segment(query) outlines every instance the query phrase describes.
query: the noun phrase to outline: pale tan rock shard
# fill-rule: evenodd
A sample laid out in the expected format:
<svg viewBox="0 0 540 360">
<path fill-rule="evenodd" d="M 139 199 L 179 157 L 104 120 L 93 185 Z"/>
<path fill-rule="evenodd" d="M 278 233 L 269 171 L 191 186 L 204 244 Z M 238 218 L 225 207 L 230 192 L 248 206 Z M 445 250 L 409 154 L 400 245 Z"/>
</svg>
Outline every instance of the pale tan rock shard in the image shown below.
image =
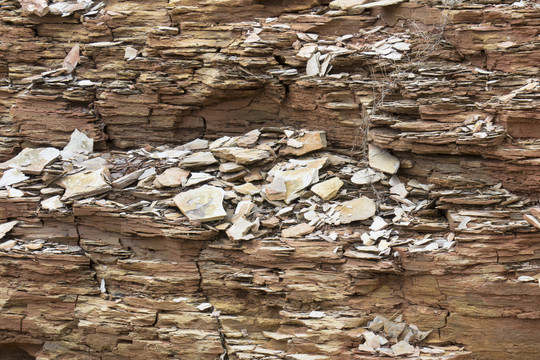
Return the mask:
<svg viewBox="0 0 540 360">
<path fill-rule="evenodd" d="M 372 199 L 362 196 L 362 197 L 352 200 L 345 202 L 339 207 L 336 209 L 339 211 L 340 215 L 339 219 L 341 224 L 346 224 L 350 223 L 354 221 L 358 221 L 367 219 L 375 215 L 376 211 L 376 204 Z"/>
<path fill-rule="evenodd" d="M 251 131 L 240 137 L 237 141 L 237 145 L 243 147 L 250 147 L 257 143 L 258 140 L 261 133 L 258 129 L 256 129 Z"/>
<path fill-rule="evenodd" d="M 218 187 L 208 185 L 204 185 L 199 188 L 183 192 L 175 196 L 173 200 L 178 207 L 187 218 L 192 221 L 197 220 L 203 222 L 217 220 L 224 218 L 227 215 L 223 207 L 224 190 Z"/>
<path fill-rule="evenodd" d="M 22 7 L 23 11 L 30 14 L 34 14 L 39 16 L 43 16 L 47 14 L 49 12 L 48 1 L 46 0 L 18 0 Z"/>
<path fill-rule="evenodd" d="M 374 145 L 369 145 L 369 155 L 368 153 L 369 163 L 370 167 L 376 170 L 389 174 L 395 174 L 399 170 L 400 162 L 398 158 L 391 154 L 386 150 L 378 147 Z"/>
<path fill-rule="evenodd" d="M 12 185 L 26 180 L 30 178 L 27 176 L 19 170 L 17 169 L 9 169 L 4 172 L 1 179 L 0 180 L 0 187 L 2 187 Z"/>
<path fill-rule="evenodd" d="M 225 173 L 232 173 L 244 170 L 245 168 L 244 166 L 237 164 L 233 162 L 228 162 L 220 164 L 219 169 L 220 172 Z"/>
<path fill-rule="evenodd" d="M 265 186 L 264 191 L 265 195 L 268 200 L 285 200 L 287 197 L 287 189 L 284 178 L 281 176 L 276 176 L 271 183 Z"/>
<path fill-rule="evenodd" d="M 49 147 L 47 148 L 33 148 L 35 149 L 27 148 L 23 149 L 17 156 L 5 162 L 0 164 L 0 169 L 15 168 L 26 174 L 39 175 L 45 166 L 51 163 L 60 156 L 60 152 L 57 148 Z"/>
<path fill-rule="evenodd" d="M 218 162 L 216 158 L 209 152 L 197 152 L 197 153 L 190 155 L 185 158 L 180 162 L 180 166 L 189 168 L 194 167 L 199 167 L 206 166 L 214 164 Z"/>
<path fill-rule="evenodd" d="M 331 199 L 336 196 L 343 185 L 343 181 L 337 177 L 321 182 L 312 186 L 310 189 L 322 199 L 326 201 Z"/>
<path fill-rule="evenodd" d="M 312 233 L 315 228 L 314 226 L 310 226 L 310 225 L 306 223 L 302 223 L 292 227 L 282 230 L 282 237 L 289 238 L 300 237 Z"/>
<path fill-rule="evenodd" d="M 41 202 L 41 207 L 46 210 L 53 211 L 57 210 L 63 207 L 64 206 L 60 199 L 60 195 L 56 195 Z"/>
<path fill-rule="evenodd" d="M 255 195 L 259 193 L 260 191 L 261 190 L 251 183 L 248 183 L 250 182 L 237 186 L 234 187 L 234 190 L 239 193 L 245 195 Z"/>
<path fill-rule="evenodd" d="M 198 172 L 193 172 L 190 177 L 188 181 L 184 184 L 184 187 L 188 187 L 205 182 L 209 181 L 215 178 L 214 176 L 206 173 Z"/>
<path fill-rule="evenodd" d="M 248 220 L 242 216 L 235 220 L 231 227 L 228 228 L 226 232 L 227 236 L 232 240 L 241 240 L 246 239 L 246 236 L 250 230 L 256 226 L 256 223 Z"/>
<path fill-rule="evenodd" d="M 0 239 L 2 239 L 8 232 L 12 230 L 14 226 L 18 224 L 19 221 L 14 220 L 16 221 L 11 221 L 0 225 Z"/>
<path fill-rule="evenodd" d="M 173 167 L 168 169 L 167 169 L 161 174 L 156 177 L 154 181 L 154 185 L 158 188 L 167 187 L 177 187 L 181 185 L 185 182 L 191 172 L 177 167 Z"/>
<path fill-rule="evenodd" d="M 76 129 L 71 135 L 70 141 L 64 148 L 61 153 L 63 159 L 68 159 L 73 156 L 77 154 L 90 154 L 93 150 L 94 140 L 90 138 L 83 133 Z"/>
<path fill-rule="evenodd" d="M 392 350 L 395 356 L 399 356 L 403 355 L 414 354 L 415 351 L 415 347 L 411 345 L 407 342 L 403 340 L 390 347 Z"/>
<path fill-rule="evenodd" d="M 247 148 L 235 147 L 221 147 L 221 148 L 212 149 L 212 153 L 219 158 L 234 162 L 238 164 L 250 164 L 269 158 L 271 155 L 269 151 L 264 150 Z"/>
<path fill-rule="evenodd" d="M 359 171 L 353 174 L 351 178 L 351 182 L 358 185 L 363 185 L 375 183 L 381 180 L 381 176 L 370 168 L 366 168 Z"/>
<path fill-rule="evenodd" d="M 66 189 L 66 190 L 61 200 L 75 199 L 77 198 L 88 197 L 104 193 L 110 190 L 111 186 L 106 182 L 104 169 L 98 169 L 100 170 L 87 171 L 83 171 L 76 174 L 67 176 L 62 179 L 57 183 Z"/>
<path fill-rule="evenodd" d="M 308 132 L 299 138 L 291 139 L 301 144 L 300 148 L 296 143 L 292 146 L 288 146 L 280 152 L 283 155 L 291 155 L 300 156 L 314 151 L 323 149 L 327 147 L 326 135 L 324 131 L 311 131 L 313 132 Z"/>
<path fill-rule="evenodd" d="M 321 159 L 303 160 L 298 160 L 292 159 L 287 163 L 278 164 L 270 170 L 269 175 L 274 177 L 274 181 L 279 178 L 282 178 L 285 184 L 286 190 L 286 195 L 284 199 L 285 203 L 289 204 L 294 200 L 301 196 L 303 190 L 312 184 L 319 182 L 319 170 L 326 164 L 327 158 L 319 158 Z M 266 193 L 268 196 L 268 189 L 266 189 Z"/>
</svg>

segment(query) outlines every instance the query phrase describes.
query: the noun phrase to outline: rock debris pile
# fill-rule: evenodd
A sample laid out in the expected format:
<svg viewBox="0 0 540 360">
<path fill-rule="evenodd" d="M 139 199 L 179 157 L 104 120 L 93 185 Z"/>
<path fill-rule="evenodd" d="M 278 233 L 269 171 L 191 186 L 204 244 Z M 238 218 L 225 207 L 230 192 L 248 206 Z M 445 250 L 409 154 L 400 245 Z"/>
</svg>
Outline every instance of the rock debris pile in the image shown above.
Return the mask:
<svg viewBox="0 0 540 360">
<path fill-rule="evenodd" d="M 420 237 L 408 236 L 399 229 L 415 221 L 416 215 L 431 207 L 433 185 L 423 184 L 413 179 L 400 178 L 397 174 L 400 164 L 399 159 L 387 151 L 373 145 L 369 146 L 367 162 L 330 152 L 324 132 L 275 128 L 261 128 L 236 137 L 225 136 L 214 141 L 197 139 L 180 146 L 147 147 L 122 153 L 92 154 L 92 140 L 78 130 L 73 133 L 69 144 L 61 151 L 54 148 L 25 149 L 13 159 L 0 164 L 0 168 L 5 170 L 0 182 L 5 189 L 1 195 L 5 197 L 41 197 L 40 211 L 49 212 L 59 211 L 68 212 L 73 203 L 82 206 L 95 204 L 122 212 L 134 211 L 177 224 L 225 232 L 229 239 L 236 241 L 275 237 L 336 242 L 338 238 L 347 238 L 351 246 L 345 249 L 336 245 L 336 252 L 345 252 L 345 256 L 361 259 L 379 259 L 393 255 L 392 247 L 409 246 L 411 251 L 449 251 L 456 244 L 452 233 L 437 237 L 425 236 Z"/>
</svg>

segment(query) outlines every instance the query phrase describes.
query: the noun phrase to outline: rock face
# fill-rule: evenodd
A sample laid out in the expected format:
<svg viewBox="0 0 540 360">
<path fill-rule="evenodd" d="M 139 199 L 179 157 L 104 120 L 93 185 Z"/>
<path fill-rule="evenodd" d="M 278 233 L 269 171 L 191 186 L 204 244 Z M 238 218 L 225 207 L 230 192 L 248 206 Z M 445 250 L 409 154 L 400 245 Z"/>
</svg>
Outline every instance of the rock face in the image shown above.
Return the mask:
<svg viewBox="0 0 540 360">
<path fill-rule="evenodd" d="M 528 209 L 536 204 L 540 187 L 539 72 L 538 5 L 532 1 L 266 1 L 244 0 L 206 1 L 81 1 L 7 0 L 0 4 L 0 159 L 3 163 L 0 193 L 0 225 L 5 224 L 0 254 L 0 358 L 29 359 L 220 359 L 376 359 L 399 353 L 415 359 L 538 359 L 540 249 L 537 216 Z M 237 201 L 251 195 L 255 206 L 226 236 L 233 214 L 222 209 L 207 218 L 204 206 L 215 201 Z M 188 167 L 198 173 L 189 189 L 154 186 L 155 178 L 171 167 Z M 87 135 L 96 151 L 106 151 L 93 164 L 80 162 L 92 146 L 78 147 L 67 164 L 60 154 L 75 129 Z M 182 210 L 187 218 L 174 205 L 173 197 L 206 187 L 219 187 L 219 194 L 201 193 L 202 208 Z M 377 205 L 373 211 L 337 225 L 344 202 L 351 207 L 364 195 Z M 254 191 L 235 192 L 234 187 L 251 180 L 265 194 L 270 169 L 276 165 L 272 206 Z M 324 199 L 309 194 L 314 185 L 337 176 L 345 184 Z M 318 153 L 328 168 L 308 168 L 289 158 Z M 413 328 L 432 332 L 420 343 L 410 341 Z M 368 143 L 391 164 L 389 168 L 377 165 Z M 377 315 L 394 321 L 391 327 L 373 328 Z M 278 125 L 311 131 L 278 130 Z M 228 135 L 213 147 L 207 142 Z"/>
</svg>

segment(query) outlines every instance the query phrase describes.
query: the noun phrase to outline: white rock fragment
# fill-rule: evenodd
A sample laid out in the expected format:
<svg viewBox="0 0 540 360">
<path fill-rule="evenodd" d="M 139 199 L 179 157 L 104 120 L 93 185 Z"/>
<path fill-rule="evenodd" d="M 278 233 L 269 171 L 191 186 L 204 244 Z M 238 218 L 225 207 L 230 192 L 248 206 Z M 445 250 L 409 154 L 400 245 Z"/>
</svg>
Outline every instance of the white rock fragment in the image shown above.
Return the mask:
<svg viewBox="0 0 540 360">
<path fill-rule="evenodd" d="M 378 173 L 374 171 L 370 168 L 366 168 L 361 170 L 357 172 L 352 176 L 351 180 L 354 184 L 363 185 L 375 183 L 381 180 L 382 178 Z"/>
<path fill-rule="evenodd" d="M 197 172 L 193 172 L 187 181 L 184 185 L 185 187 L 189 187 L 198 184 L 209 181 L 215 178 L 214 176 L 206 173 Z"/>
<path fill-rule="evenodd" d="M 105 279 L 101 279 L 100 285 L 100 289 L 101 293 L 106 293 Z"/>
<path fill-rule="evenodd" d="M 60 199 L 60 195 L 56 195 L 41 202 L 41 207 L 46 210 L 53 211 L 57 210 L 63 207 L 64 206 Z"/>
<path fill-rule="evenodd" d="M 402 340 L 391 347 L 392 350 L 395 356 L 399 356 L 403 355 L 414 354 L 415 350 L 415 347 L 411 345 L 407 342 Z"/>
<path fill-rule="evenodd" d="M 186 170 L 176 167 L 172 167 L 167 169 L 161 174 L 157 176 L 154 181 L 154 185 L 156 188 L 171 187 L 177 187 L 183 184 L 187 179 L 191 171 Z"/>
<path fill-rule="evenodd" d="M 11 221 L 0 225 L 0 239 L 1 239 L 10 231 L 14 228 L 14 226 L 18 224 L 18 221 L 14 220 L 16 221 Z"/>
<path fill-rule="evenodd" d="M 124 54 L 124 58 L 126 61 L 130 61 L 136 58 L 138 54 L 138 50 L 130 46 L 126 46 Z"/>
<path fill-rule="evenodd" d="M 321 54 L 320 52 L 315 52 L 310 58 L 307 63 L 306 68 L 306 74 L 309 76 L 315 76 L 319 74 L 320 70 L 320 65 L 319 61 Z"/>
<path fill-rule="evenodd" d="M 64 148 L 61 152 L 62 159 L 67 160 L 77 154 L 82 154 L 87 155 L 91 153 L 93 149 L 94 140 L 90 138 L 83 133 L 76 129 L 75 129 L 71 135 L 70 141 Z"/>
<path fill-rule="evenodd" d="M 208 311 L 213 308 L 212 307 L 211 303 L 205 302 L 206 303 L 201 303 L 201 304 L 197 306 L 197 309 L 202 312 Z"/>
<path fill-rule="evenodd" d="M 215 186 L 205 185 L 193 190 L 185 191 L 175 196 L 173 200 L 178 207 L 187 218 L 191 221 L 198 220 L 203 222 L 223 219 L 227 215 L 223 207 L 224 190 Z"/>
<path fill-rule="evenodd" d="M 371 223 L 370 229 L 374 231 L 382 230 L 383 229 L 389 225 L 382 217 L 378 216 L 374 216 L 373 219 L 374 219 L 372 225 Z"/>
<path fill-rule="evenodd" d="M 381 171 L 385 173 L 392 174 L 396 174 L 399 168 L 400 164 L 399 159 L 391 154 L 386 150 L 378 147 L 374 145 L 369 145 L 369 152 L 368 154 L 369 164 L 373 169 Z"/>
<path fill-rule="evenodd" d="M 17 156 L 5 162 L 0 164 L 0 169 L 6 169 L 10 168 L 17 169 L 26 174 L 40 175 L 43 169 L 43 168 L 57 159 L 60 155 L 60 151 L 52 147 L 47 148 L 34 148 L 36 149 L 27 148 L 23 149 Z"/>
<path fill-rule="evenodd" d="M 339 214 L 340 214 L 339 219 L 341 224 L 346 224 L 350 223 L 354 221 L 358 221 L 367 219 L 375 215 L 376 211 L 376 204 L 372 199 L 362 196 L 356 199 L 345 202 L 338 208 Z"/>
<path fill-rule="evenodd" d="M 527 276 L 523 275 L 524 276 L 520 276 L 516 279 L 520 282 L 535 282 L 539 279 L 535 279 L 537 278 L 531 276 Z"/>
<path fill-rule="evenodd" d="M 8 188 L 8 192 L 7 194 L 8 198 L 19 198 L 24 196 L 24 192 L 18 189 L 14 188 Z"/>
<path fill-rule="evenodd" d="M 237 241 L 246 239 L 246 236 L 250 230 L 256 226 L 256 222 L 252 222 L 248 220 L 243 216 L 241 216 L 235 220 L 231 227 L 226 230 L 226 233 L 229 239 Z"/>
<path fill-rule="evenodd" d="M 316 184 L 311 187 L 311 191 L 318 195 L 321 199 L 326 201 L 331 199 L 336 196 L 343 185 L 343 181 L 337 177 L 333 178 Z"/>
<path fill-rule="evenodd" d="M 57 183 L 66 189 L 62 200 L 73 199 L 97 195 L 109 191 L 112 187 L 106 182 L 104 169 L 100 169 L 98 170 L 84 171 L 64 177 Z"/>
<path fill-rule="evenodd" d="M 180 166 L 188 168 L 197 167 L 201 167 L 210 165 L 214 164 L 218 162 L 216 158 L 214 157 L 212 153 L 208 152 L 197 152 L 197 153 L 190 155 L 186 157 L 180 162 Z"/>
<path fill-rule="evenodd" d="M 5 171 L 1 179 L 0 180 L 0 187 L 8 186 L 19 183 L 28 179 L 29 179 L 29 177 L 22 173 L 20 170 L 16 169 L 10 169 Z"/>
</svg>

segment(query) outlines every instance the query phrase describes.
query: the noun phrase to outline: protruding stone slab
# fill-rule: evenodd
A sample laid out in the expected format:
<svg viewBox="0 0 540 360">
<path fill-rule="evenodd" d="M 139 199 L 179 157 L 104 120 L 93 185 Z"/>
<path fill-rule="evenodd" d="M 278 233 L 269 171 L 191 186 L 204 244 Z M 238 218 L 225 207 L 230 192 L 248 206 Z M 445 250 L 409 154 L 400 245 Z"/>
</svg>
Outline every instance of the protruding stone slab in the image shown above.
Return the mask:
<svg viewBox="0 0 540 360">
<path fill-rule="evenodd" d="M 223 218 L 227 215 L 223 207 L 224 190 L 218 187 L 207 185 L 205 185 L 199 188 L 183 192 L 175 196 L 173 200 L 178 207 L 189 220 L 193 221 L 197 220 L 203 222 L 218 220 Z"/>
<path fill-rule="evenodd" d="M 191 168 L 194 167 L 201 167 L 210 165 L 214 164 L 218 162 L 216 158 L 209 152 L 199 152 L 188 156 L 181 161 L 180 164 L 183 167 Z"/>
<path fill-rule="evenodd" d="M 61 153 L 63 159 L 68 159 L 73 156 L 77 154 L 84 154 L 86 155 L 91 153 L 93 150 L 94 139 L 90 138 L 83 133 L 76 129 L 71 135 L 70 141 L 64 148 Z"/>
<path fill-rule="evenodd" d="M 12 230 L 14 226 L 18 224 L 18 221 L 11 221 L 0 225 L 0 239 L 2 239 L 8 232 Z"/>
<path fill-rule="evenodd" d="M 322 149 L 327 147 L 327 143 L 326 136 L 324 131 L 314 131 L 312 132 L 308 132 L 304 135 L 300 137 L 295 139 L 290 139 L 296 141 L 301 145 L 300 147 L 292 146 L 288 146 L 280 152 L 284 155 L 292 155 L 299 156 L 318 150 Z"/>
<path fill-rule="evenodd" d="M 375 183 L 381 180 L 381 174 L 374 171 L 370 168 L 366 168 L 359 171 L 353 174 L 351 178 L 351 182 L 358 185 L 363 185 Z"/>
<path fill-rule="evenodd" d="M 338 209 L 340 213 L 339 219 L 341 224 L 346 224 L 350 223 L 354 221 L 358 221 L 367 219 L 375 215 L 376 211 L 376 205 L 374 201 L 368 197 L 362 196 L 362 197 L 352 200 L 343 203 Z"/>
<path fill-rule="evenodd" d="M 371 168 L 390 174 L 395 174 L 399 170 L 400 162 L 398 158 L 391 154 L 386 150 L 378 147 L 374 145 L 369 145 L 369 152 L 368 156 L 369 160 L 369 164 Z"/>
<path fill-rule="evenodd" d="M 256 226 L 256 222 L 251 222 L 242 216 L 236 219 L 231 227 L 227 229 L 226 233 L 230 240 L 241 240 L 246 239 L 246 236 L 251 229 Z"/>
<path fill-rule="evenodd" d="M 15 168 L 26 174 L 40 175 L 43 170 L 43 168 L 52 162 L 60 156 L 60 152 L 57 148 L 49 147 L 47 148 L 34 148 L 36 149 L 27 148 L 23 149 L 17 156 L 5 162 L 0 164 L 0 169 Z"/>
<path fill-rule="evenodd" d="M 60 199 L 60 195 L 57 195 L 42 201 L 40 205 L 41 205 L 42 208 L 46 210 L 53 211 L 57 210 L 63 207 L 64 206 Z"/>
<path fill-rule="evenodd" d="M 269 151 L 264 150 L 247 148 L 235 147 L 221 147 L 221 148 L 212 149 L 212 153 L 216 156 L 223 159 L 234 162 L 238 164 L 249 164 L 269 158 L 271 155 Z"/>
<path fill-rule="evenodd" d="M 336 196 L 343 185 L 343 181 L 337 177 L 333 178 L 314 185 L 311 188 L 312 191 L 325 201 L 333 198 Z"/>
<path fill-rule="evenodd" d="M 59 181 L 59 185 L 63 186 L 66 190 L 62 199 L 63 200 L 73 199 L 92 196 L 104 193 L 112 189 L 105 179 L 104 169 L 98 169 L 100 170 L 87 171 L 83 171 L 73 175 L 66 176 Z"/>
<path fill-rule="evenodd" d="M 185 182 L 191 172 L 177 167 L 173 167 L 168 169 L 167 169 L 160 175 L 158 175 L 154 181 L 154 185 L 158 188 L 167 187 L 176 187 L 180 186 L 184 182 Z"/>
<path fill-rule="evenodd" d="M 299 224 L 283 230 L 281 235 L 286 238 L 290 238 L 299 237 L 309 234 L 316 228 L 306 223 L 302 223 L 300 224 Z"/>
<path fill-rule="evenodd" d="M 11 185 L 19 183 L 28 179 L 30 178 L 27 176 L 19 170 L 17 169 L 10 169 L 5 171 L 1 179 L 0 180 L 0 187 L 8 186 Z"/>
</svg>

